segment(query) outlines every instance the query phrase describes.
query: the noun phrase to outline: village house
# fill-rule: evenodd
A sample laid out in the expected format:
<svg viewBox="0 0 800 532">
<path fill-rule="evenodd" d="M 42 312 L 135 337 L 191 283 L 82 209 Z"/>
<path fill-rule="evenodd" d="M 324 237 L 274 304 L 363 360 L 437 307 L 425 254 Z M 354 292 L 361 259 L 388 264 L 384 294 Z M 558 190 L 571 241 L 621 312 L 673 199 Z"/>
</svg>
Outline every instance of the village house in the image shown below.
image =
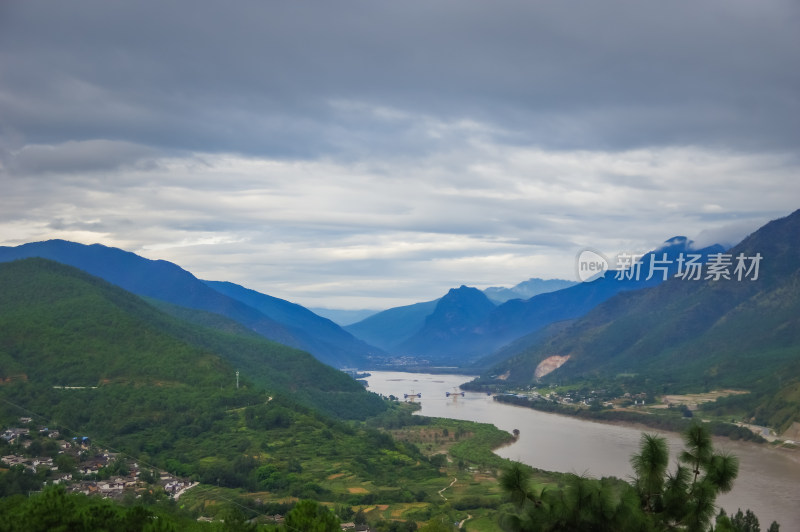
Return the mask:
<svg viewBox="0 0 800 532">
<path fill-rule="evenodd" d="M 2 461 L 10 467 L 20 465 L 24 465 L 27 460 L 25 457 L 14 455 L 2 456 Z"/>
<path fill-rule="evenodd" d="M 63 474 L 56 477 L 52 480 L 53 484 L 69 483 L 72 479 L 73 478 L 71 473 L 65 473 L 67 474 Z"/>
<path fill-rule="evenodd" d="M 12 444 L 14 443 L 18 443 L 18 440 L 23 436 L 28 436 L 30 432 L 28 428 L 9 428 L 2 433 L 2 438 Z"/>
<path fill-rule="evenodd" d="M 22 465 L 32 471 L 37 472 L 41 468 L 46 468 L 57 471 L 57 467 L 54 466 L 52 458 L 46 457 L 32 458 L 15 455 L 9 455 L 2 457 L 2 461 L 10 467 Z"/>
</svg>

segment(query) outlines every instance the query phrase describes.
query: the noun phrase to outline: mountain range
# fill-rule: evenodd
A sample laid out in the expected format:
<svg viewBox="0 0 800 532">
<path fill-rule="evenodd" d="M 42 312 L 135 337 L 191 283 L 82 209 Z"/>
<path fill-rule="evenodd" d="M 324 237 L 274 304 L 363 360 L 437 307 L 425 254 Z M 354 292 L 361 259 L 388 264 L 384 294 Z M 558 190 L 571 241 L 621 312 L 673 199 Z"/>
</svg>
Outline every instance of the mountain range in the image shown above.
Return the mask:
<svg viewBox="0 0 800 532">
<path fill-rule="evenodd" d="M 526 337 L 553 323 L 580 317 L 600 303 L 623 291 L 635 290 L 658 284 L 661 278 L 620 278 L 614 271 L 607 271 L 592 282 L 574 284 L 567 281 L 532 279 L 505 291 L 505 295 L 544 290 L 571 283 L 567 288 L 538 294 L 527 299 L 514 298 L 498 305 L 486 295 L 499 293 L 499 288 L 483 291 L 465 286 L 451 290 L 439 299 L 386 310 L 343 328 L 299 305 L 228 282 L 201 280 L 175 264 L 161 260 L 149 260 L 130 252 L 97 244 L 86 245 L 60 240 L 51 240 L 12 247 L 0 247 L 0 262 L 29 257 L 43 257 L 76 267 L 143 297 L 168 304 L 160 307 L 165 312 L 196 323 L 207 324 L 216 318 L 200 313 L 187 313 L 184 309 L 192 309 L 230 318 L 248 330 L 280 343 L 310 352 L 318 359 L 335 367 L 375 367 L 384 363 L 386 353 L 416 359 L 423 363 L 463 366 L 492 364 L 507 354 L 509 344 L 523 342 Z M 695 251 L 687 238 L 675 237 L 641 259 L 640 267 L 646 272 L 654 256 L 674 258 L 683 253 L 698 253 L 704 261 L 709 254 L 723 250 L 719 245 Z"/>
<path fill-rule="evenodd" d="M 709 263 L 698 279 L 674 277 L 657 286 L 619 294 L 598 305 L 584 316 L 523 348 L 496 366 L 481 379 L 482 384 L 502 376 L 506 384 L 530 384 L 538 381 L 535 372 L 540 363 L 552 356 L 569 357 L 563 365 L 543 378 L 544 382 L 615 379 L 621 375 L 631 378 L 639 377 L 660 383 L 664 390 L 738 388 L 753 391 L 749 398 L 730 399 L 743 403 L 749 400 L 753 414 L 766 424 L 785 428 L 800 414 L 800 248 L 800 211 L 768 223 L 725 254 L 726 267 L 709 270 Z"/>
<path fill-rule="evenodd" d="M 719 245 L 697 250 L 687 238 L 675 237 L 642 257 L 635 270 L 605 271 L 589 281 L 524 299 L 512 299 L 498 305 L 484 291 L 461 285 L 438 299 L 383 311 L 343 328 L 301 306 L 229 282 L 203 281 L 171 262 L 150 260 L 116 248 L 55 240 L 0 248 L 0 263 L 39 256 L 69 265 L 135 294 L 159 316 L 170 316 L 180 339 L 198 338 L 203 349 L 223 354 L 228 363 L 247 368 L 252 377 L 263 378 L 292 359 L 304 367 L 310 359 L 301 349 L 332 366 L 370 367 L 384 363 L 386 354 L 411 357 L 428 363 L 493 368 L 481 377 L 480 384 L 526 385 L 543 380 L 613 380 L 621 376 L 657 380 L 666 391 L 729 386 L 752 390 L 750 409 L 772 425 L 781 426 L 796 418 L 795 404 L 800 404 L 800 265 L 800 215 L 800 211 L 765 225 L 728 252 Z M 6 336 L 1 350 L 3 379 L 14 373 L 34 374 L 37 368 L 20 370 L 16 354 L 20 338 L 34 337 L 33 329 Z M 543 361 L 555 356 L 566 362 L 548 375 L 536 370 Z M 307 402 L 320 401 L 325 392 L 312 385 L 305 394 Z M 265 366 L 260 352 L 288 349 Z M 690 279 L 689 256 L 697 256 L 696 267 L 704 273 Z M 295 387 L 294 377 L 283 377 L 281 387 Z M 101 348 L 92 348 L 83 353 L 91 359 Z M 50 354 L 58 342 L 39 347 Z M 14 308 L 8 296 L 2 305 Z M 267 338 L 279 343 L 257 344 Z M 332 400 L 327 408 L 339 409 Z"/>
<path fill-rule="evenodd" d="M 412 336 L 424 326 L 426 319 L 435 309 L 439 299 L 430 301 L 392 308 L 378 313 L 359 322 L 345 327 L 347 331 L 369 343 L 390 352 L 395 351 L 399 345 Z"/>
<path fill-rule="evenodd" d="M 511 287 L 489 287 L 483 290 L 487 297 L 497 305 L 512 299 L 527 299 L 539 294 L 559 290 L 577 284 L 577 282 L 559 279 L 548 279 L 532 278 Z M 363 321 L 383 311 L 378 310 L 360 309 L 356 310 L 334 309 L 319 307 L 314 307 L 309 309 L 319 315 L 333 321 L 343 327 L 349 326 Z M 363 325 L 357 329 L 356 336 L 362 337 L 369 336 L 373 325 Z M 430 313 L 421 310 L 425 307 L 420 307 L 416 325 L 418 329 Z M 377 338 L 377 343 L 369 342 L 384 348 L 390 347 L 382 342 L 381 338 Z M 391 311 L 395 309 L 387 309 Z"/>
<path fill-rule="evenodd" d="M 531 278 L 510 288 L 500 287 L 490 287 L 483 290 L 484 294 L 491 300 L 496 303 L 500 304 L 512 299 L 528 299 L 539 294 L 557 291 L 577 284 L 577 281 L 572 281 L 560 279 L 551 279 Z"/>
<path fill-rule="evenodd" d="M 368 342 L 381 347 L 392 354 L 425 359 L 431 363 L 464 366 L 479 363 L 485 357 L 491 357 L 505 346 L 556 322 L 578 318 L 602 302 L 621 292 L 636 290 L 657 285 L 677 270 L 677 258 L 683 255 L 697 255 L 700 262 L 706 261 L 710 254 L 723 252 L 724 247 L 717 245 L 695 250 L 692 242 L 684 237 L 673 237 L 658 248 L 644 255 L 637 264 L 637 275 L 622 275 L 616 270 L 604 271 L 590 282 L 572 283 L 566 288 L 536 295 L 527 299 L 512 299 L 496 306 L 484 292 L 464 286 L 451 290 L 439 300 L 384 311 L 345 328 L 350 332 Z M 663 273 L 658 270 L 663 262 L 669 262 Z M 655 275 L 649 276 L 652 263 Z"/>
<path fill-rule="evenodd" d="M 442 297 L 434 300 L 393 308 L 379 312 L 373 312 L 360 320 L 348 323 L 343 327 L 357 337 L 388 352 L 403 353 L 407 349 L 423 342 L 424 336 L 442 337 L 451 336 L 453 331 L 440 333 L 432 330 L 437 322 L 454 321 L 452 316 L 448 318 L 441 316 L 431 317 L 432 324 L 427 326 L 426 322 L 436 309 L 436 305 Z M 552 292 L 577 284 L 576 282 L 557 279 L 544 280 L 539 278 L 531 278 L 510 288 L 502 287 L 490 287 L 482 290 L 487 299 L 495 304 L 500 304 L 513 299 L 526 299 L 542 293 Z M 479 306 L 487 308 L 483 299 L 473 294 L 473 298 L 477 301 Z M 451 291 L 445 297 L 458 297 L 458 292 Z M 458 306 L 463 303 L 453 302 L 445 305 Z M 464 324 L 451 323 L 456 327 L 464 328 Z M 412 340 L 418 333 L 420 337 Z M 421 332 L 426 326 L 428 331 Z"/>
<path fill-rule="evenodd" d="M 329 319 L 320 316 L 300 305 L 255 291 L 230 282 L 204 281 L 206 285 L 218 292 L 253 308 L 286 327 L 292 336 L 301 340 L 300 348 L 307 350 L 328 364 L 340 367 L 345 364 L 352 367 L 365 366 L 367 356 L 379 354 L 379 350 L 358 339 Z"/>
<path fill-rule="evenodd" d="M 140 386 L 187 386 L 233 389 L 236 369 L 241 372 L 242 381 L 274 393 L 291 393 L 296 401 L 318 410 L 343 417 L 379 412 L 385 407 L 378 397 L 366 392 L 361 385 L 345 374 L 318 361 L 308 353 L 271 341 L 252 333 L 243 335 L 236 330 L 239 325 L 216 314 L 215 327 L 205 327 L 171 316 L 134 294 L 71 266 L 40 258 L 31 258 L 0 264 L 0 380 L 9 383 L 28 383 L 50 389 L 54 386 L 86 388 L 107 385 L 128 389 Z M 186 309 L 188 313 L 202 312 Z"/>
<path fill-rule="evenodd" d="M 106 479 L 111 474 L 128 480 L 128 466 L 159 477 L 159 471 L 205 484 L 198 503 L 181 499 L 181 505 L 216 504 L 235 495 L 237 508 L 244 503 L 263 511 L 263 506 L 242 498 L 250 495 L 284 500 L 317 499 L 344 505 L 397 500 L 398 487 L 421 483 L 447 484 L 441 472 L 415 446 L 396 441 L 388 434 L 369 427 L 363 420 L 397 416 L 400 410 L 344 373 L 316 360 L 310 354 L 273 342 L 220 315 L 182 307 L 176 311 L 209 325 L 201 326 L 161 311 L 173 304 L 141 297 L 73 267 L 38 257 L 0 263 L 0 427 L 30 426 L 29 452 L 34 456 L 63 457 L 60 445 L 32 427 L 48 427 L 51 437 L 89 439 L 88 461 L 107 448 L 114 456 L 100 471 L 84 478 L 76 469 L 79 460 L 69 451 L 58 464 L 58 475 L 74 474 L 73 481 Z M 47 475 L 3 464 L 0 479 L 4 495 L 24 490 L 17 474 L 29 476 L 34 483 L 27 489 L 39 489 L 43 480 L 56 484 L 55 468 Z M 38 521 L 30 530 L 53 530 L 59 526 L 63 506 L 47 504 L 52 507 L 53 521 Z M 4 454 L 23 454 L 22 447 L 0 439 Z M 82 517 L 75 526 L 81 529 L 111 529 L 89 525 Z M 370 488 L 354 495 L 349 483 Z M 255 525 L 241 527 L 225 524 L 228 530 L 254 529 Z M 227 495 L 208 494 L 212 490 L 230 490 Z M 125 529 L 142 530 L 127 520 Z M 4 517 L 12 499 L 4 498 Z M 403 500 L 415 500 L 409 491 Z"/>
<path fill-rule="evenodd" d="M 130 252 L 97 244 L 87 245 L 60 240 L 24 244 L 16 247 L 0 247 L 0 263 L 24 258 L 37 257 L 49 259 L 78 268 L 138 295 L 152 298 L 183 307 L 215 313 L 232 319 L 264 337 L 311 353 L 320 360 L 335 367 L 364 366 L 369 357 L 380 354 L 380 350 L 357 339 L 329 320 L 316 315 L 301 306 L 228 283 L 203 282 L 189 272 L 170 262 L 159 260 L 150 260 Z"/>
</svg>

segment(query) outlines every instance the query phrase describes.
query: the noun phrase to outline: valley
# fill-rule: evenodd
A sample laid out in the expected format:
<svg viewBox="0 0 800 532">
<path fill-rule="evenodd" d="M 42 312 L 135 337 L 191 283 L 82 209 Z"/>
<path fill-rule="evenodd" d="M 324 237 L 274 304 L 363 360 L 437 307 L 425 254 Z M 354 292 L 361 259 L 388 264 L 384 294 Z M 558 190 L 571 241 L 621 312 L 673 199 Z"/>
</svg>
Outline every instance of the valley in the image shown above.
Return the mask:
<svg viewBox="0 0 800 532">
<path fill-rule="evenodd" d="M 768 224 L 725 253 L 716 245 L 696 251 L 687 239 L 673 238 L 642 258 L 642 270 L 691 251 L 703 262 L 730 256 L 765 256 L 758 277 L 684 280 L 675 275 L 641 281 L 613 271 L 581 284 L 520 283 L 516 292 L 459 286 L 437 299 L 378 312 L 343 328 L 299 305 L 228 282 L 202 281 L 173 263 L 147 260 L 119 249 L 53 241 L 0 249 L 0 422 L 7 436 L 0 443 L 5 465 L 0 485 L 6 510 L 22 517 L 50 498 L 70 507 L 105 508 L 112 519 L 127 519 L 136 507 L 184 529 L 285 530 L 297 519 L 317 519 L 332 531 L 344 522 L 378 531 L 453 529 L 499 531 L 517 512 L 507 474 L 520 474 L 534 494 L 548 492 L 553 509 L 583 488 L 605 493 L 618 520 L 627 514 L 658 531 L 690 518 L 677 507 L 651 508 L 631 466 L 644 432 L 660 433 L 665 446 L 680 448 L 680 435 L 699 430 L 727 454 L 696 458 L 695 481 L 704 467 L 705 492 L 681 491 L 679 497 L 712 497 L 702 503 L 728 511 L 751 509 L 766 523 L 775 520 L 791 528 L 800 524 L 790 498 L 799 476 L 794 436 L 800 410 L 800 363 L 797 358 L 800 258 L 789 242 L 800 238 L 800 211 Z M 726 480 L 713 487 L 720 464 L 730 465 Z M 18 496 L 43 488 L 42 494 L 26 502 Z M 527 299 L 510 297 L 524 290 L 539 290 Z M 105 496 L 109 503 L 80 498 L 88 494 Z M 715 516 L 698 513 L 704 527 Z M 473 373 L 470 379 L 450 373 L 455 370 Z M 393 367 L 425 373 L 390 372 Z M 72 441 L 89 441 L 76 451 Z"/>
</svg>

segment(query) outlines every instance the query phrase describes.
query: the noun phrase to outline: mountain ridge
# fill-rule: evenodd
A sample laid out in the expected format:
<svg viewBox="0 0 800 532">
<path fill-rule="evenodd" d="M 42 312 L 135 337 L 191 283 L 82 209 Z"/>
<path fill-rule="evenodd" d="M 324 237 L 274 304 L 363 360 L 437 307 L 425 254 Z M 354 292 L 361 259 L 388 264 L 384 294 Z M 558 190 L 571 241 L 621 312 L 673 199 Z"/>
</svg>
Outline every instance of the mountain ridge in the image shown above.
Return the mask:
<svg viewBox="0 0 800 532">
<path fill-rule="evenodd" d="M 365 364 L 365 356 L 381 354 L 379 350 L 358 339 L 331 320 L 320 316 L 303 306 L 253 290 L 231 282 L 203 281 L 206 285 L 223 294 L 254 308 L 270 318 L 285 326 L 293 336 L 301 339 L 302 347 L 311 352 L 323 352 L 331 354 L 339 365 L 357 366 Z"/>
<path fill-rule="evenodd" d="M 434 310 L 439 299 L 417 303 L 389 309 L 377 313 L 359 322 L 343 327 L 349 332 L 370 344 L 381 348 L 389 352 L 394 352 L 396 348 L 422 328 L 428 315 Z"/>
<path fill-rule="evenodd" d="M 634 290 L 660 283 L 665 275 L 648 278 L 651 263 L 655 272 L 659 272 L 657 264 L 650 261 L 676 257 L 682 253 L 698 254 L 703 262 L 710 254 L 725 251 L 719 244 L 695 250 L 692 242 L 685 237 L 672 237 L 657 248 L 641 257 L 636 267 L 637 277 L 623 275 L 613 270 L 606 271 L 589 282 L 578 283 L 556 291 L 539 294 L 528 299 L 511 299 L 482 313 L 480 321 L 465 315 L 463 323 L 455 324 L 456 314 L 447 322 L 428 322 L 445 296 L 434 302 L 390 309 L 351 326 L 346 329 L 372 344 L 380 345 L 391 354 L 418 357 L 434 365 L 443 363 L 462 366 L 486 366 L 509 353 L 507 346 L 556 322 L 575 319 L 583 315 L 600 303 L 623 291 Z M 676 266 L 672 266 L 670 271 L 674 273 Z"/>
<path fill-rule="evenodd" d="M 489 287 L 483 290 L 489 299 L 499 304 L 512 299 L 529 299 L 539 294 L 557 291 L 577 284 L 577 281 L 572 281 L 561 279 L 545 279 L 534 277 L 519 283 L 510 288 L 502 287 Z"/>
<path fill-rule="evenodd" d="M 621 293 L 598 306 L 568 326 L 496 366 L 481 379 L 489 383 L 492 375 L 507 373 L 509 385 L 534 382 L 533 373 L 537 364 L 551 355 L 570 355 L 570 360 L 542 380 L 612 379 L 619 374 L 639 375 L 661 382 L 669 389 L 703 389 L 715 387 L 737 387 L 753 391 L 751 399 L 728 399 L 728 403 L 749 401 L 750 414 L 775 427 L 784 427 L 800 415 L 800 400 L 782 408 L 776 403 L 768 407 L 776 393 L 785 393 L 800 384 L 800 248 L 794 244 L 800 240 L 800 209 L 786 217 L 769 222 L 724 254 L 730 259 L 728 278 L 714 276 L 708 269 L 701 280 L 673 278 L 656 286 L 637 291 Z M 736 272 L 737 256 L 750 267 L 754 261 L 758 263 L 758 278 L 754 269 L 740 280 Z"/>
<path fill-rule="evenodd" d="M 341 372 L 317 360 L 309 354 L 258 336 L 247 336 L 196 326 L 168 315 L 138 296 L 116 285 L 71 266 L 41 258 L 29 258 L 0 264 L 0 377 L 25 374 L 29 382 L 50 385 L 95 386 L 121 379 L 125 382 L 140 378 L 152 383 L 182 382 L 188 385 L 234 386 L 234 369 L 241 370 L 243 379 L 271 391 L 291 393 L 301 402 L 318 410 L 345 416 L 358 405 L 379 412 L 381 400 L 364 390 L 360 384 Z"/>
<path fill-rule="evenodd" d="M 432 313 L 426 317 L 424 325 L 420 330 L 398 347 L 399 351 L 411 356 L 428 357 L 434 353 L 438 355 L 435 361 L 440 362 L 449 360 L 448 355 L 458 355 L 463 349 L 460 340 L 464 334 L 479 326 L 495 308 L 495 304 L 481 291 L 476 288 L 463 286 L 449 290 L 447 294 L 439 299 Z M 463 362 L 456 357 L 456 361 Z"/>
<path fill-rule="evenodd" d="M 25 244 L 14 247 L 0 247 L 0 262 L 37 256 L 73 266 L 110 282 L 138 295 L 157 299 L 185 307 L 213 312 L 235 320 L 267 338 L 300 349 L 308 350 L 319 359 L 331 365 L 340 367 L 363 361 L 374 348 L 349 341 L 346 347 L 332 346 L 330 342 L 319 341 L 313 331 L 309 331 L 287 319 L 285 324 L 240 301 L 219 292 L 176 264 L 167 261 L 147 259 L 131 252 L 99 244 L 88 245 L 62 240 L 51 240 Z M 347 361 L 337 360 L 342 353 L 348 353 Z"/>
</svg>

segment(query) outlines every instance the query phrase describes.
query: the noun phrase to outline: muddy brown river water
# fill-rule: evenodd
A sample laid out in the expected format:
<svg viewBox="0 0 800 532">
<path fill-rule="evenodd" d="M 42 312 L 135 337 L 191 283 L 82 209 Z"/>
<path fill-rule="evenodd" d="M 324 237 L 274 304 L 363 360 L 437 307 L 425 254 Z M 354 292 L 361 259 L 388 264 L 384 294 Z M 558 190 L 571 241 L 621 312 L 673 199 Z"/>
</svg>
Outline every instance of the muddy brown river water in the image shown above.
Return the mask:
<svg viewBox="0 0 800 532">
<path fill-rule="evenodd" d="M 497 402 L 485 394 L 466 392 L 465 396 L 446 397 L 446 393 L 472 378 L 462 375 L 442 375 L 376 371 L 368 378 L 369 390 L 388 396 L 393 395 L 402 399 L 404 394 L 421 393 L 422 399 L 414 399 L 422 405 L 419 415 L 468 420 L 492 424 L 505 431 L 520 430 L 520 437 L 517 442 L 496 451 L 498 455 L 546 470 L 590 475 L 595 477 L 614 476 L 627 479 L 633 474 L 628 460 L 637 450 L 642 431 L 661 434 L 667 438 L 673 463 L 683 446 L 679 434 L 642 427 L 600 423 L 547 413 Z M 754 510 L 764 530 L 775 519 L 783 531 L 800 531 L 800 453 L 773 449 L 768 446 L 717 438 L 715 444 L 716 449 L 730 451 L 740 458 L 740 471 L 733 490 L 719 498 L 717 503 L 729 513 L 735 513 L 738 508 Z"/>
</svg>

